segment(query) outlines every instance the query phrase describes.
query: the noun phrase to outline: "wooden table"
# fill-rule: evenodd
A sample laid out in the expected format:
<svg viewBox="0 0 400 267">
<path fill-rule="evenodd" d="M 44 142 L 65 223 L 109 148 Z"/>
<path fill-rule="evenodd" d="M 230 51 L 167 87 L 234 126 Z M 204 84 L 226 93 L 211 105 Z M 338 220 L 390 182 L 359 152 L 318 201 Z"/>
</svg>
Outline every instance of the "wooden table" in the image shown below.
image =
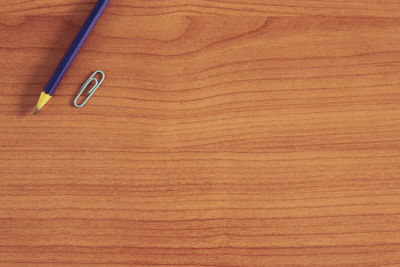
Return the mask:
<svg viewBox="0 0 400 267">
<path fill-rule="evenodd" d="M 400 265 L 400 2 L 396 0 L 311 1 L 307 0 L 220 0 L 121 0 L 112 2 L 48 106 L 37 117 L 31 116 L 39 94 L 95 2 L 91 0 L 56 1 L 52 0 L 1 0 L 0 11 L 0 266 L 35 265 L 67 266 L 88 264 L 147 266 L 270 266 L 289 264 L 355 266 Z M 82 84 L 97 69 L 103 70 L 108 77 L 85 109 L 75 109 L 71 102 Z"/>
</svg>

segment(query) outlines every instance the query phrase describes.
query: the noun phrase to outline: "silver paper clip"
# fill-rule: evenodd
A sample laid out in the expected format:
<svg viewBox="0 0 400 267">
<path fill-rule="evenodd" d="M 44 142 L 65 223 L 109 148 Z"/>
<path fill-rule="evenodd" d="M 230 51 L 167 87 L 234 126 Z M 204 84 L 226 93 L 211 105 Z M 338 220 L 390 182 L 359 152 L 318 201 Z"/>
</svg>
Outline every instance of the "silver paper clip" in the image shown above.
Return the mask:
<svg viewBox="0 0 400 267">
<path fill-rule="evenodd" d="M 79 92 L 74 101 L 74 105 L 76 108 L 80 108 L 84 107 L 94 94 L 103 82 L 105 78 L 105 75 L 103 71 L 97 70 L 99 71 L 94 72 L 89 79 L 85 82 L 81 88 L 80 92 Z M 88 95 L 84 101 L 80 104 L 78 104 L 78 101 L 87 88 L 92 82 L 94 82 L 94 86 L 88 91 Z M 100 81 L 96 78 L 94 77 L 98 74 L 100 74 L 101 78 Z"/>
</svg>

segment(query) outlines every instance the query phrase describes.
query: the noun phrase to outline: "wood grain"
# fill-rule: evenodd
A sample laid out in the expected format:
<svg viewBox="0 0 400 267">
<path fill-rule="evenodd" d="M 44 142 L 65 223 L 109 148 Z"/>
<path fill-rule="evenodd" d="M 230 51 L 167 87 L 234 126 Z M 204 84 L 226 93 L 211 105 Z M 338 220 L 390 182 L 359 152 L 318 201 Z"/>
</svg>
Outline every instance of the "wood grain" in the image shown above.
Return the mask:
<svg viewBox="0 0 400 267">
<path fill-rule="evenodd" d="M 37 97 L 86 16 L 92 1 L 3 1 L 0 12 L 0 118 L 0 266 L 34 265 L 65 266 L 77 265 L 184 266 L 279 266 L 283 265 L 396 266 L 400 263 L 400 124 L 400 21 L 397 1 L 289 1 L 307 6 L 307 15 L 334 12 L 325 6 L 334 7 L 338 16 L 267 16 L 276 10 L 260 1 L 197 1 L 114 1 L 68 73 L 50 104 L 36 117 L 31 116 Z M 89 74 L 97 68 L 105 71 L 107 79 L 86 108 L 78 110 L 72 107 L 72 99 Z M 191 13 L 216 13 L 242 16 L 200 16 Z M 278 7 L 276 11 L 297 13 L 295 7 Z M 243 7 L 243 11 L 229 10 L 231 6 Z"/>
<path fill-rule="evenodd" d="M 129 16 L 140 16 L 173 14 L 188 15 L 231 15 L 284 16 L 303 15 L 346 16 L 400 17 L 400 1 L 396 0 L 337 0 L 333 1 L 329 0 L 287 0 L 283 1 L 279 0 L 174 0 L 119 0 L 113 2 L 108 11 L 109 14 Z M 2 0 L 1 14 L 38 15 L 48 14 L 59 15 L 74 15 L 78 13 L 86 14 L 91 8 L 96 1 L 94 0 L 70 0 L 66 1 L 60 0 Z"/>
</svg>

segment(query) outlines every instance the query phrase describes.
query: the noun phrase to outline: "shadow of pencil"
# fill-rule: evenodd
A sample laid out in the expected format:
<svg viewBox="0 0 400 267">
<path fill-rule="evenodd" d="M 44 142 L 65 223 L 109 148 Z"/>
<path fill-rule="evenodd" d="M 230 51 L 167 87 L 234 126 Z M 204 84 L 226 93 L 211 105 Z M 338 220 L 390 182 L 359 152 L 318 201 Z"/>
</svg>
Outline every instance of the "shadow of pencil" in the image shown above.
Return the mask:
<svg viewBox="0 0 400 267">
<path fill-rule="evenodd" d="M 24 86 L 24 92 L 21 93 L 20 108 L 20 115 L 23 116 L 34 113 L 33 112 L 40 94 L 43 90 L 51 76 L 55 70 L 77 33 L 79 32 L 81 25 L 86 18 L 88 14 L 78 13 L 77 15 L 71 16 L 52 16 L 45 18 L 41 18 L 40 22 L 35 24 L 36 27 L 40 25 L 49 32 L 45 33 L 53 35 L 52 41 L 46 44 L 46 49 L 43 49 L 38 62 L 32 69 L 33 70 L 29 75 L 27 82 Z M 36 46 L 33 43 L 32 46 Z"/>
</svg>

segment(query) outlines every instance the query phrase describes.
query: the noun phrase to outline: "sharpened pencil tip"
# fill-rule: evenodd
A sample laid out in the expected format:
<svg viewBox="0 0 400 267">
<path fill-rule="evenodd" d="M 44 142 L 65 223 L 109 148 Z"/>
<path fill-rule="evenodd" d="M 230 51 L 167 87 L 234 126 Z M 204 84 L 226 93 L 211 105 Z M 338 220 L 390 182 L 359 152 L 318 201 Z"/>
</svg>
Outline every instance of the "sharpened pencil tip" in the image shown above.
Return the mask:
<svg viewBox="0 0 400 267">
<path fill-rule="evenodd" d="M 34 112 L 34 115 L 38 115 L 37 114 L 39 111 L 40 110 L 36 108 Z"/>
</svg>

